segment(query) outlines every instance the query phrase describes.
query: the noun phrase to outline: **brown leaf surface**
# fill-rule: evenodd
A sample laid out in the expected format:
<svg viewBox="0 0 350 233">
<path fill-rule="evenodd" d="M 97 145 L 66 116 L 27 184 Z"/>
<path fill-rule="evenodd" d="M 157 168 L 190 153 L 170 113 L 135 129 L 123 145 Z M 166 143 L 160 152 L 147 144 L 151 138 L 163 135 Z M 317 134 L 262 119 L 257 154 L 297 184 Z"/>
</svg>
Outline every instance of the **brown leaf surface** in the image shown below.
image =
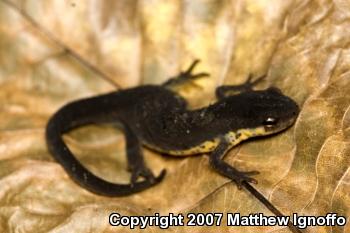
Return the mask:
<svg viewBox="0 0 350 233">
<path fill-rule="evenodd" d="M 61 106 L 71 100 L 145 83 L 159 83 L 176 74 L 195 58 L 203 60 L 198 70 L 211 73 L 211 78 L 199 80 L 197 84 L 202 88 L 193 88 L 186 93 L 192 100 L 192 106 L 204 105 L 212 100 L 215 87 L 223 83 L 232 84 L 242 83 L 250 72 L 256 76 L 268 73 L 267 80 L 260 88 L 275 85 L 298 102 L 302 109 L 295 126 L 282 134 L 268 138 L 250 141 L 233 149 L 226 158 L 228 162 L 241 169 L 261 171 L 256 188 L 286 215 L 324 215 L 330 212 L 349 217 L 350 213 L 350 42 L 350 2 L 340 0 L 295 1 L 287 0 L 259 1 L 250 0 L 228 1 L 163 1 L 159 0 L 81 1 L 66 1 L 2 0 L 0 6 L 0 232 L 126 232 L 129 228 L 108 226 L 108 217 L 111 212 L 118 212 L 124 215 L 142 215 L 199 212 L 239 213 L 246 215 L 253 213 L 273 214 L 246 191 L 239 191 L 233 184 L 210 169 L 207 156 L 201 156 L 177 159 L 145 150 L 146 161 L 156 174 L 163 168 L 169 170 L 165 180 L 155 187 L 141 193 L 121 198 L 110 198 L 94 195 L 74 184 L 48 153 L 43 135 L 47 119 Z M 125 168 L 124 136 L 109 126 L 88 126 L 70 133 L 65 139 L 79 159 L 96 174 L 114 182 L 129 182 L 129 175 Z M 170 227 L 168 232 L 214 232 L 290 232 L 286 227 L 228 227 L 223 224 L 220 229 L 216 227 Z M 343 227 L 311 227 L 306 232 L 350 232 L 350 223 Z M 148 227 L 149 232 L 163 232 L 157 227 Z"/>
</svg>

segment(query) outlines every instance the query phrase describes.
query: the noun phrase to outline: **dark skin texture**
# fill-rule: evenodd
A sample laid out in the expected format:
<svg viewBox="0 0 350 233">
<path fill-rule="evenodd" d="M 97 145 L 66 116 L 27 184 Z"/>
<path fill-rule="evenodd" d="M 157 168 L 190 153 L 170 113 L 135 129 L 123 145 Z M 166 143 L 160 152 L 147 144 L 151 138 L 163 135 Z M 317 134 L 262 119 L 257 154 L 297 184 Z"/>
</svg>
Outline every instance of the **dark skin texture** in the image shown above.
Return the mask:
<svg viewBox="0 0 350 233">
<path fill-rule="evenodd" d="M 160 182 L 166 173 L 164 169 L 157 177 L 148 169 L 143 158 L 142 145 L 161 152 L 179 156 L 184 156 L 201 153 L 210 153 L 210 165 L 221 174 L 235 181 L 238 186 L 257 182 L 251 176 L 258 173 L 255 171 L 241 172 L 223 161 L 224 154 L 241 141 L 251 137 L 270 135 L 286 129 L 293 124 L 299 111 L 297 104 L 290 98 L 284 95 L 276 88 L 269 88 L 265 90 L 255 91 L 251 88 L 262 79 L 251 82 L 251 78 L 244 84 L 236 86 L 221 86 L 216 89 L 217 102 L 201 109 L 189 110 L 185 99 L 173 90 L 193 80 L 208 75 L 204 73 L 193 75 L 192 70 L 199 61 L 195 61 L 186 72 L 182 72 L 162 85 L 147 85 L 101 95 L 68 103 L 56 112 L 49 121 L 46 130 L 46 138 L 49 150 L 73 180 L 81 186 L 94 193 L 107 196 L 124 196 L 144 190 Z M 103 123 L 118 123 L 125 135 L 128 166 L 131 172 L 131 184 L 117 184 L 106 181 L 96 176 L 86 169 L 74 156 L 62 139 L 62 135 L 78 127 L 90 124 L 100 124 Z"/>
</svg>

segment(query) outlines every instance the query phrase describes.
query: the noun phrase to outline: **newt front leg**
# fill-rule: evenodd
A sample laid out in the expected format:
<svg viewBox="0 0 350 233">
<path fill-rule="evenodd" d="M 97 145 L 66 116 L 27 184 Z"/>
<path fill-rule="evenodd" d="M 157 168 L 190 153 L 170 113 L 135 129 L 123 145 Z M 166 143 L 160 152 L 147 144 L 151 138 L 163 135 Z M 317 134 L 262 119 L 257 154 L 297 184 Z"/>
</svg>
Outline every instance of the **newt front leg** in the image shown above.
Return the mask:
<svg viewBox="0 0 350 233">
<path fill-rule="evenodd" d="M 221 174 L 233 180 L 237 185 L 240 190 L 244 181 L 245 181 L 249 183 L 258 183 L 255 179 L 250 177 L 250 176 L 259 174 L 259 172 L 257 171 L 241 172 L 231 166 L 224 161 L 223 160 L 224 155 L 226 154 L 231 147 L 229 142 L 224 138 L 222 138 L 219 143 L 215 150 L 210 154 L 210 163 L 213 168 Z"/>
</svg>

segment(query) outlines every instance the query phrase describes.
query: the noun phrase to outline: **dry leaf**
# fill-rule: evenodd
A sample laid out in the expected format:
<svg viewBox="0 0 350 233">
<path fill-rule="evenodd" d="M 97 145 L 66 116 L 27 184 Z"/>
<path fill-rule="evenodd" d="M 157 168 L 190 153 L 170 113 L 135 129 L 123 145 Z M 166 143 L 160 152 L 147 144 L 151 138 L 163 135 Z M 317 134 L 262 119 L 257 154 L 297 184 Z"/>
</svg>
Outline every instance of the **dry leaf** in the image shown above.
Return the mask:
<svg viewBox="0 0 350 233">
<path fill-rule="evenodd" d="M 228 162 L 243 170 L 258 170 L 262 173 L 257 177 L 259 184 L 254 186 L 286 215 L 325 215 L 331 212 L 350 217 L 350 57 L 349 42 L 350 34 L 350 2 L 341 0 L 293 1 L 289 0 L 257 1 L 250 0 L 198 1 L 125 0 L 113 1 L 66 1 L 2 0 L 0 4 L 0 184 L 0 232 L 134 232 L 126 227 L 111 227 L 108 222 L 109 213 L 116 212 L 125 215 L 145 215 L 177 213 L 240 213 L 246 215 L 253 213 L 273 214 L 263 205 L 245 190 L 240 191 L 228 180 L 212 170 L 205 155 L 180 159 L 160 155 L 145 149 L 146 161 L 156 174 L 165 167 L 168 171 L 165 180 L 153 188 L 137 194 L 121 198 L 111 198 L 94 195 L 75 184 L 47 151 L 44 135 L 46 121 L 59 107 L 71 100 L 147 83 L 159 84 L 178 73 L 198 57 L 203 61 L 196 69 L 201 72 L 209 72 L 212 77 L 199 80 L 196 84 L 202 88 L 191 88 L 186 94 L 191 100 L 191 106 L 205 105 L 212 101 L 215 87 L 222 84 L 241 84 L 250 73 L 256 76 L 267 74 L 266 82 L 260 88 L 274 85 L 297 101 L 302 109 L 296 124 L 286 132 L 272 137 L 247 142 L 233 149 L 226 157 Z M 114 182 L 130 182 L 126 166 L 123 135 L 110 126 L 88 126 L 65 135 L 65 140 L 80 160 L 96 174 Z M 211 232 L 215 231 L 236 232 L 290 232 L 288 228 L 279 226 L 251 227 L 225 226 L 224 221 L 221 227 L 170 227 L 166 232 Z M 305 232 L 350 232 L 350 223 L 344 226 L 324 227 L 309 227 Z M 164 232 L 158 227 L 147 227 L 150 232 Z"/>
</svg>

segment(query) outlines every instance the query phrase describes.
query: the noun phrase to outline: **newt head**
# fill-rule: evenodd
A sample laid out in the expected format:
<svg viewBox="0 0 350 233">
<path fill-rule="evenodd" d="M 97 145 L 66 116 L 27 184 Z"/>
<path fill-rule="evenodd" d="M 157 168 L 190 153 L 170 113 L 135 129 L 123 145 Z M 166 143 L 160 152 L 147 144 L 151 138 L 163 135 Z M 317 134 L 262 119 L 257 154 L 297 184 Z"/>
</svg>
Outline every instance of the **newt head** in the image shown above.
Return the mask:
<svg viewBox="0 0 350 233">
<path fill-rule="evenodd" d="M 262 124 L 266 132 L 266 134 L 270 134 L 278 132 L 288 128 L 293 125 L 300 111 L 299 107 L 295 101 L 289 97 L 283 94 L 277 87 L 271 87 L 266 90 L 260 93 L 262 100 L 257 108 L 258 108 L 262 111 L 263 119 L 259 119 L 262 120 Z M 265 107 L 267 103 L 269 106 Z M 263 110 L 264 107 L 267 110 Z"/>
<path fill-rule="evenodd" d="M 276 87 L 271 87 L 265 90 L 249 91 L 223 99 L 220 105 L 225 106 L 217 109 L 218 118 L 222 117 L 227 119 L 228 118 L 232 119 L 231 123 L 232 123 L 231 129 L 237 131 L 252 132 L 244 138 L 267 135 L 279 132 L 293 125 L 300 111 L 296 102 L 292 99 L 284 94 Z"/>
</svg>

